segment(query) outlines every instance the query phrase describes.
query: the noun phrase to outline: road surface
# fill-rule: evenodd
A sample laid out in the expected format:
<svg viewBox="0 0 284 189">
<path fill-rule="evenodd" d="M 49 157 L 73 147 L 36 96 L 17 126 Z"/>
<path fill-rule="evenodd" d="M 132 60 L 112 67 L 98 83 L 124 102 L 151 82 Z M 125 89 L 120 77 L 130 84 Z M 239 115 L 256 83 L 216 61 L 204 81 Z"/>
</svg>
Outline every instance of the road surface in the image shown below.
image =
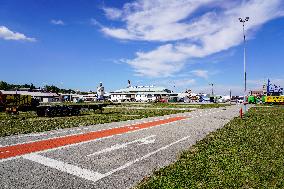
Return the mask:
<svg viewBox="0 0 284 189">
<path fill-rule="evenodd" d="M 235 105 L 223 108 L 202 109 L 191 112 L 165 116 L 120 122 L 57 130 L 53 131 L 6 137 L 0 139 L 0 188 L 91 188 L 130 188 L 134 186 L 146 176 L 149 176 L 153 171 L 170 164 L 176 160 L 181 151 L 187 149 L 197 141 L 202 139 L 209 133 L 223 126 L 234 117 L 238 116 L 240 107 Z"/>
</svg>

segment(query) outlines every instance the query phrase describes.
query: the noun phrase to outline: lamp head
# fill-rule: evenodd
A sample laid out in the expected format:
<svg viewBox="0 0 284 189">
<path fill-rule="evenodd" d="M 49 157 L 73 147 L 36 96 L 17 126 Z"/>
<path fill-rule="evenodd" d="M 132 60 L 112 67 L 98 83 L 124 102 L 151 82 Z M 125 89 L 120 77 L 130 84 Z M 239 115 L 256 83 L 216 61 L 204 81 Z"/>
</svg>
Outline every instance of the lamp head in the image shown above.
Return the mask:
<svg viewBox="0 0 284 189">
<path fill-rule="evenodd" d="M 239 21 L 242 22 L 243 22 L 242 18 L 239 18 Z"/>
<path fill-rule="evenodd" d="M 247 18 L 244 20 L 248 21 L 249 19 L 249 17 L 245 17 Z"/>
</svg>

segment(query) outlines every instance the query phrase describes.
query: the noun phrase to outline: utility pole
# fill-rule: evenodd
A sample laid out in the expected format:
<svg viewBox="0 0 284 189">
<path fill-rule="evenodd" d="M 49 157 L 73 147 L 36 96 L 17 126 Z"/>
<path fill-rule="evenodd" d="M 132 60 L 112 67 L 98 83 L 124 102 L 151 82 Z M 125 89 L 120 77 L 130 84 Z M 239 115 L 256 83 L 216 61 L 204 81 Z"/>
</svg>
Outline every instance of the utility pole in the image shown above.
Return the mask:
<svg viewBox="0 0 284 189">
<path fill-rule="evenodd" d="M 243 100 L 244 102 L 243 101 L 244 108 L 244 112 L 243 110 L 244 114 L 245 114 L 247 110 L 246 109 L 246 92 L 247 88 L 246 83 L 247 76 L 246 71 L 246 48 L 245 44 L 246 46 L 245 30 L 245 22 L 249 21 L 249 17 L 244 18 L 246 19 L 239 18 L 239 21 L 242 22 L 243 30 L 243 38 L 244 54 L 244 61 L 243 59 L 244 63 L 244 96 Z"/>
<path fill-rule="evenodd" d="M 211 93 L 212 97 L 214 96 L 213 87 L 213 85 L 215 84 L 211 83 L 208 85 L 212 86 L 211 91 L 212 89 Z"/>
<path fill-rule="evenodd" d="M 229 93 L 230 99 L 230 103 L 231 105 L 231 100 L 232 96 L 231 93 L 232 95 L 231 90 L 230 88 Z"/>
</svg>

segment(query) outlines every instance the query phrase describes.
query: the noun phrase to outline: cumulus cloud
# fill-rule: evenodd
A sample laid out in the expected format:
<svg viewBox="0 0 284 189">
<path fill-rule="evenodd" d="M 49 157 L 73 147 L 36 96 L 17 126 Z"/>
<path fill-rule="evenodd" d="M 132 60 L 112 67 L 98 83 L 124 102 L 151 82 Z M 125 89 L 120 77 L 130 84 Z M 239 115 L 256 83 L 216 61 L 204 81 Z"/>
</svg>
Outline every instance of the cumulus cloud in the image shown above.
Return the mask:
<svg viewBox="0 0 284 189">
<path fill-rule="evenodd" d="M 247 80 L 247 84 L 253 88 L 257 89 L 261 89 L 262 85 L 267 83 L 267 78 L 263 78 L 261 79 Z M 284 78 L 269 78 L 272 84 L 279 86 L 284 87 Z"/>
<path fill-rule="evenodd" d="M 10 30 L 6 27 L 4 26 L 0 26 L 0 38 L 7 40 L 13 40 L 20 41 L 18 40 L 33 42 L 37 40 L 34 38 L 30 38 L 21 33 L 15 32 L 14 32 Z"/>
<path fill-rule="evenodd" d="M 184 18 L 185 19 L 199 7 L 214 1 L 215 0 L 195 0 L 191 1 L 187 0 L 158 0 L 154 1 L 150 0 L 139 0 L 132 3 L 126 3 L 120 11 L 119 16 L 124 23 L 125 21 L 126 25 L 124 28 L 112 28 L 104 27 L 102 31 L 111 36 L 122 39 L 133 39 L 137 40 L 158 41 L 167 41 L 183 39 L 193 37 L 199 33 L 199 32 L 203 33 L 202 28 L 196 30 L 196 24 L 188 24 L 181 22 Z M 118 12 L 118 9 L 107 8 L 109 9 L 104 9 L 106 14 L 107 15 L 111 15 L 110 12 Z"/>
<path fill-rule="evenodd" d="M 103 9 L 105 13 L 106 17 L 113 20 L 118 19 L 122 16 L 122 11 L 118 9 L 114 8 L 103 8 Z"/>
<path fill-rule="evenodd" d="M 196 81 L 195 79 L 186 77 L 187 78 L 171 79 L 161 79 L 155 80 L 151 83 L 154 83 L 160 86 L 161 86 L 168 87 L 166 88 L 176 91 L 174 92 L 181 91 L 186 91 L 184 90 L 192 88 L 196 86 Z"/>
<path fill-rule="evenodd" d="M 208 77 L 208 71 L 206 70 L 194 70 L 190 72 L 194 74 L 192 75 L 196 75 L 195 76 L 207 79 Z"/>
<path fill-rule="evenodd" d="M 233 85 L 222 85 L 218 84 L 220 85 L 214 85 L 213 90 L 214 94 L 219 95 L 229 95 L 231 89 L 232 95 L 243 95 L 243 86 L 237 85 L 231 86 Z M 212 88 L 210 85 L 196 85 L 189 88 L 196 93 L 202 93 L 211 94 Z"/>
<path fill-rule="evenodd" d="M 166 44 L 157 47 L 154 50 L 146 52 L 137 52 L 135 58 L 125 61 L 133 67 L 138 75 L 154 77 L 166 77 L 178 72 L 183 68 L 185 63 L 192 58 L 202 58 L 215 53 L 223 51 L 238 45 L 242 42 L 242 32 L 241 25 L 238 20 L 238 17 L 249 16 L 250 20 L 246 24 L 246 30 L 248 33 L 248 38 L 252 37 L 255 31 L 268 21 L 279 17 L 284 16 L 284 4 L 282 0 L 249 0 L 245 1 L 211 0 L 137 0 L 130 3 L 126 3 L 121 10 L 113 8 L 105 8 L 104 10 L 108 18 L 119 20 L 125 24 L 121 27 L 102 27 L 102 32 L 112 37 L 127 40 L 135 40 L 159 42 L 166 42 Z"/>
<path fill-rule="evenodd" d="M 56 25 L 65 25 L 65 23 L 61 20 L 56 20 L 52 19 L 50 22 L 51 24 Z"/>
<path fill-rule="evenodd" d="M 184 64 L 184 60 L 186 59 L 186 55 L 182 53 L 178 53 L 171 44 L 166 45 L 158 47 L 156 50 L 147 53 L 141 52 L 137 52 L 136 54 L 136 58 L 132 60 L 123 60 L 130 65 L 136 69 L 137 75 L 144 75 L 152 77 L 167 76 L 167 77 L 172 75 L 171 74 L 178 71 L 182 68 Z"/>
<path fill-rule="evenodd" d="M 195 84 L 196 82 L 196 80 L 194 79 L 179 79 L 177 80 L 173 80 L 174 84 L 174 86 L 179 88 L 182 87 L 189 87 Z"/>
</svg>

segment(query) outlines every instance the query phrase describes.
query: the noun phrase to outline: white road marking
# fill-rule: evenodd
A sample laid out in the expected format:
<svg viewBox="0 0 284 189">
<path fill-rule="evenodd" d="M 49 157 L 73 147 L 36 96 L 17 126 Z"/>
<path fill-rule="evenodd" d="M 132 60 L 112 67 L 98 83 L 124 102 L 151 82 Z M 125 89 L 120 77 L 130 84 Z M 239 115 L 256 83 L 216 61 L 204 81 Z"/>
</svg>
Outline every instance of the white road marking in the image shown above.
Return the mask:
<svg viewBox="0 0 284 189">
<path fill-rule="evenodd" d="M 185 140 L 186 140 L 192 136 L 187 136 L 183 138 L 167 145 L 154 151 L 143 156 L 132 161 L 128 162 L 125 164 L 119 167 L 104 174 L 103 174 L 102 178 L 99 179 L 101 179 L 105 177 L 109 176 L 116 172 L 124 169 L 132 165 L 137 162 L 141 161 L 157 153 L 170 147 L 175 144 L 179 143 Z"/>
<path fill-rule="evenodd" d="M 35 142 L 47 140 L 59 138 L 71 136 L 76 135 L 85 134 L 82 132 L 78 133 L 68 135 L 60 136 L 59 136 L 47 138 L 40 139 L 24 142 L 16 143 L 4 146 L 0 146 L 2 147 L 15 146 L 13 145 L 27 144 Z"/>
<path fill-rule="evenodd" d="M 80 145 L 89 143 L 99 141 L 105 139 L 114 137 L 114 135 L 106 137 L 103 138 L 100 138 L 89 141 L 87 141 L 79 143 L 72 144 L 59 147 L 49 149 L 37 152 L 35 153 L 42 153 L 49 152 L 57 150 L 71 147 Z M 0 163 L 2 162 L 18 159 L 26 155 L 19 155 L 21 156 L 17 156 L 4 159 L 0 159 Z M 134 130 L 133 132 L 135 132 Z"/>
<path fill-rule="evenodd" d="M 94 181 L 94 182 L 102 178 L 103 178 L 104 175 L 100 173 L 91 171 L 86 169 L 84 169 L 74 165 L 68 164 L 64 162 L 49 158 L 33 153 L 33 154 L 24 155 L 23 158 L 40 164 L 44 165 L 48 167 L 53 168 L 58 170 L 69 174 L 74 175 L 87 180 Z"/>
<path fill-rule="evenodd" d="M 33 137 L 40 136 L 47 135 L 47 133 L 31 133 L 33 134 L 29 134 L 22 136 L 22 137 L 26 136 L 24 137 L 31 137 L 29 136 Z"/>
<path fill-rule="evenodd" d="M 37 153 L 43 153 L 57 150 L 66 148 L 80 145 L 92 142 L 94 142 L 102 140 L 109 138 L 111 138 L 115 136 L 120 136 L 126 134 L 137 132 L 138 132 L 146 130 L 153 128 L 154 127 L 146 127 L 148 128 L 144 128 L 136 130 L 130 131 L 126 133 L 119 134 L 106 137 L 96 139 L 79 143 L 72 144 L 59 147 L 45 150 L 44 150 Z M 19 155 L 21 156 L 12 157 L 4 159 L 0 159 L 0 163 L 3 162 L 7 161 L 14 160 L 18 159 L 24 156 L 25 155 Z M 22 144 L 34 142 L 35 141 L 31 141 L 27 142 L 20 143 L 18 144 Z M 50 137 L 52 138 L 48 138 L 48 139 L 59 138 L 57 137 Z M 157 127 L 161 126 L 164 124 L 159 124 L 161 125 L 154 126 Z M 176 120 L 178 121 L 172 121 L 174 122 L 178 122 L 182 120 Z M 104 131 L 102 130 L 97 130 L 100 131 Z M 15 145 L 16 144 L 11 144 L 11 145 Z M 7 146 L 3 146 L 1 147 L 5 147 Z M 9 146 L 11 146 L 10 145 L 6 145 Z M 68 136 L 70 135 L 65 135 Z M 85 127 L 84 129 L 86 129 Z M 80 132 L 79 134 L 81 134 Z"/>
<path fill-rule="evenodd" d="M 153 140 L 146 140 L 139 144 L 138 145 L 151 144 L 155 142 L 155 139 L 151 139 Z"/>
<path fill-rule="evenodd" d="M 106 148 L 102 150 L 96 152 L 88 155 L 86 156 L 88 157 L 101 154 L 104 153 L 110 152 L 116 150 L 126 148 L 128 145 L 136 143 L 140 143 L 139 145 L 154 143 L 155 141 L 155 139 L 149 140 L 151 138 L 156 137 L 156 135 L 153 135 L 143 138 L 135 140 L 130 142 L 119 144 L 114 145 L 108 148 Z"/>
</svg>

